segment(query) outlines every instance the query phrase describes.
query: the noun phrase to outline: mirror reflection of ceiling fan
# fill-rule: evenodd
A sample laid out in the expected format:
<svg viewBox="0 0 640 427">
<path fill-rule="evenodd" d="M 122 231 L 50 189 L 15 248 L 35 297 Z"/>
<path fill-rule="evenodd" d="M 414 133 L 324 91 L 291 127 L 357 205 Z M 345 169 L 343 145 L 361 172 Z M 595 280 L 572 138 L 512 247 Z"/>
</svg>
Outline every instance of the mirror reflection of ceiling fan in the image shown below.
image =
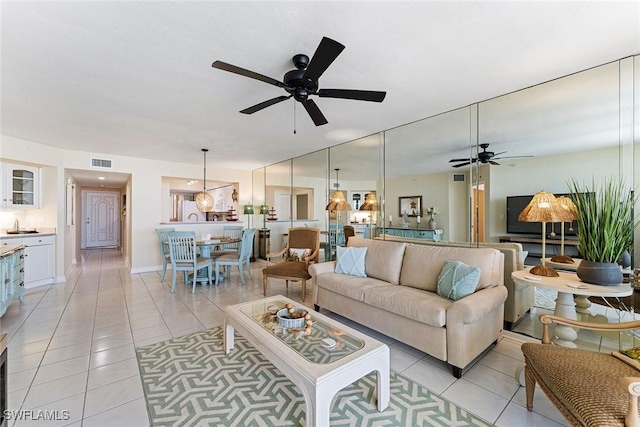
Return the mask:
<svg viewBox="0 0 640 427">
<path fill-rule="evenodd" d="M 319 88 L 319 79 L 346 46 L 324 36 L 311 59 L 307 55 L 297 54 L 292 59 L 296 69 L 286 73 L 282 81 L 233 65 L 220 61 L 214 61 L 212 67 L 261 81 L 283 89 L 288 93 L 262 102 L 240 111 L 245 114 L 252 114 L 265 108 L 287 100 L 292 97 L 302 104 L 316 126 L 320 126 L 329 123 L 310 96 L 356 100 L 360 101 L 383 102 L 387 92 L 349 89 L 333 89 Z"/>
<path fill-rule="evenodd" d="M 452 159 L 448 162 L 452 163 L 463 162 L 452 166 L 452 167 L 456 168 L 472 164 L 473 163 L 479 162 L 483 164 L 487 164 L 500 165 L 496 160 L 512 158 L 518 158 L 535 157 L 530 155 L 526 156 L 509 156 L 497 157 L 506 153 L 506 151 L 495 153 L 491 151 L 486 151 L 490 144 L 484 143 L 479 146 L 484 150 L 478 153 L 477 157 L 471 159 L 465 158 Z"/>
</svg>

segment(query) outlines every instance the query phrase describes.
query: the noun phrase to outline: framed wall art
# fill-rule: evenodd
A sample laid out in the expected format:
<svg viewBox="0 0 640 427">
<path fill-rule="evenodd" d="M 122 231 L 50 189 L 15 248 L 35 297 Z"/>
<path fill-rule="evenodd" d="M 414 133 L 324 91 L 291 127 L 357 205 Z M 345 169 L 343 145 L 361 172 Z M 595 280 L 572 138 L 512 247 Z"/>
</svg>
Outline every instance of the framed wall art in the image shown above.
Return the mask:
<svg viewBox="0 0 640 427">
<path fill-rule="evenodd" d="M 421 214 L 422 210 L 422 196 L 406 196 L 402 197 L 399 197 L 399 215 L 402 217 L 405 211 L 408 217 L 415 217 Z"/>
</svg>

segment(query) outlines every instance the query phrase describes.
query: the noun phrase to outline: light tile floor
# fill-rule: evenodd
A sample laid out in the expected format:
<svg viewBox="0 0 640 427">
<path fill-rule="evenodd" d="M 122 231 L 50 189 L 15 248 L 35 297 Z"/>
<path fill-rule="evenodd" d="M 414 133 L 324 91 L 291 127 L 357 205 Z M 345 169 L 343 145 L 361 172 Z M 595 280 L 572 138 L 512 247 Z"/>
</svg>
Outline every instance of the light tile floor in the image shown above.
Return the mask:
<svg viewBox="0 0 640 427">
<path fill-rule="evenodd" d="M 58 410 L 57 421 L 10 420 L 9 426 L 122 426 L 141 427 L 149 424 L 134 348 L 222 324 L 224 306 L 262 297 L 261 261 L 252 264 L 254 279 L 242 287 L 236 269 L 231 278 L 214 287 L 200 285 L 193 295 L 190 286 L 178 285 L 175 294 L 169 294 L 171 274 L 161 283 L 159 272 L 130 275 L 117 249 L 95 249 L 85 252 L 82 264 L 73 269 L 67 282 L 28 290 L 23 304 L 14 301 L 0 321 L 0 331 L 9 334 L 8 365 L 9 410 Z M 333 316 L 377 338 L 391 346 L 391 369 L 422 384 L 429 389 L 497 426 L 555 426 L 567 424 L 541 391 L 537 392 L 533 412 L 526 411 L 524 388 L 519 386 L 513 374 L 523 362 L 520 343 L 534 338 L 506 332 L 496 345 L 459 379 L 455 379 L 443 363 L 413 348 L 338 316 Z M 284 294 L 297 301 L 301 300 L 300 286 L 292 283 L 287 291 L 283 281 L 274 281 L 269 284 L 268 295 Z M 306 303 L 311 305 L 311 293 L 308 289 Z"/>
</svg>

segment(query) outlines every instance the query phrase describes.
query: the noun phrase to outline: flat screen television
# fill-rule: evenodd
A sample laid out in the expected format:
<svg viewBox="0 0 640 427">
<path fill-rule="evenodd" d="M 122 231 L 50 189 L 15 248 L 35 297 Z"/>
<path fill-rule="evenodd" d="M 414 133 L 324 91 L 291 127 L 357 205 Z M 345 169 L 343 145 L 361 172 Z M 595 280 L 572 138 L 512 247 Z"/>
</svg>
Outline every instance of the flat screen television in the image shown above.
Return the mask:
<svg viewBox="0 0 640 427">
<path fill-rule="evenodd" d="M 542 224 L 535 222 L 524 222 L 518 221 L 518 216 L 530 202 L 534 195 L 523 195 L 521 196 L 508 196 L 506 199 L 506 215 L 507 223 L 506 232 L 512 234 L 528 234 L 542 236 Z M 556 233 L 556 237 L 560 238 L 561 230 L 560 223 L 546 223 L 546 234 L 549 238 L 552 231 Z M 575 220 L 573 223 L 564 223 L 565 232 L 565 236 L 576 236 L 577 229 Z M 569 196 L 569 194 L 554 194 L 556 197 L 561 196 Z"/>
</svg>

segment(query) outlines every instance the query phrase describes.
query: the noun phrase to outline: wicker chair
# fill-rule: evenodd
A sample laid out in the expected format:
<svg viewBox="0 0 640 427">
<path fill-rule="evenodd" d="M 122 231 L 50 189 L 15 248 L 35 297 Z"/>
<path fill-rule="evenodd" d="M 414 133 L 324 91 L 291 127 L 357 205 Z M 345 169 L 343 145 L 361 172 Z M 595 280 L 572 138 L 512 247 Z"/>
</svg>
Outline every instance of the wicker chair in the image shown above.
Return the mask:
<svg viewBox="0 0 640 427">
<path fill-rule="evenodd" d="M 289 281 L 300 281 L 302 286 L 302 300 L 304 301 L 306 294 L 306 281 L 311 278 L 308 272 L 308 267 L 311 262 L 318 262 L 320 230 L 316 228 L 302 227 L 288 229 L 288 245 L 280 252 L 266 255 L 267 262 L 279 257 L 285 257 L 285 261 L 267 267 L 263 269 L 263 285 L 264 295 L 266 296 L 268 281 L 269 278 L 284 279 L 288 288 Z M 303 255 L 301 259 L 296 252 L 300 252 L 302 250 L 307 250 L 309 254 Z"/>
<path fill-rule="evenodd" d="M 546 314 L 539 317 L 543 325 L 542 344 L 534 343 L 525 343 L 521 346 L 525 359 L 526 404 L 528 411 L 532 410 L 536 382 L 553 403 L 570 423 L 577 426 L 625 426 L 640 427 L 640 417 L 638 413 L 638 396 L 640 396 L 640 371 L 633 365 L 633 360 L 623 361 L 624 356 L 618 357 L 612 354 L 550 345 L 549 326 L 554 323 L 598 331 L 626 331 L 640 329 L 640 321 L 635 321 L 610 324 L 583 322 Z"/>
</svg>

